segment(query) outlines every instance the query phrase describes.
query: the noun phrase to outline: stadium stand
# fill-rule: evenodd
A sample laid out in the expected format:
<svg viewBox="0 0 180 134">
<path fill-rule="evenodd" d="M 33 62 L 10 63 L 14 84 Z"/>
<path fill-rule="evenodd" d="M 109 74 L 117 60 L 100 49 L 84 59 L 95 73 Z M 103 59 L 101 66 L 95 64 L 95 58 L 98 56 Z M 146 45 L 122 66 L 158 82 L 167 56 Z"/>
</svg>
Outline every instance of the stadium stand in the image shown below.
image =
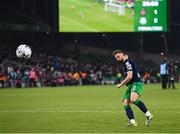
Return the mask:
<svg viewBox="0 0 180 134">
<path fill-rule="evenodd" d="M 1 45 L 0 50 L 1 63 L 0 66 L 0 87 L 32 87 L 53 86 L 76 85 L 83 85 L 106 84 L 114 84 L 119 82 L 123 78 L 122 69 L 112 61 L 112 57 L 107 56 L 91 55 L 78 55 L 79 58 L 72 54 L 70 56 L 69 54 L 57 56 L 53 55 L 52 56 L 45 53 L 37 54 L 35 51 L 33 57 L 29 60 L 25 62 L 17 59 L 12 56 L 13 50 L 8 47 Z M 143 83 L 153 83 L 160 82 L 160 77 L 159 72 L 158 65 L 152 61 L 138 61 L 140 64 L 140 71 L 142 78 Z M 176 63 L 178 67 L 179 63 Z"/>
</svg>

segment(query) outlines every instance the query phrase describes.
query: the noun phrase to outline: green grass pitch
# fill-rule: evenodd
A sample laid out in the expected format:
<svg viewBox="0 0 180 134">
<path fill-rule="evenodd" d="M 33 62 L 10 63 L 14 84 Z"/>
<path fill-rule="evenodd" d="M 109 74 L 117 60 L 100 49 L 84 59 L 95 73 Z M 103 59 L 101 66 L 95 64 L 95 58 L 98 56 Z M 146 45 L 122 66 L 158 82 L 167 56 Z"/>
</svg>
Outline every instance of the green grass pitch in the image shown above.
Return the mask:
<svg viewBox="0 0 180 134">
<path fill-rule="evenodd" d="M 132 16 L 133 9 L 127 9 L 126 7 L 126 15 L 124 16 L 120 16 L 116 13 L 105 13 L 104 10 L 104 4 L 102 3 L 97 3 L 96 0 L 59 0 L 59 31 L 62 32 L 130 32 L 134 31 L 134 16 Z"/>
<path fill-rule="evenodd" d="M 121 101 L 122 96 L 125 90 L 125 87 L 121 89 L 117 89 L 115 85 L 111 86 L 77 86 L 38 88 L 14 89 L 4 89 L 0 90 L 0 133 L 56 133 L 125 133 L 169 133 L 180 132 L 180 104 L 179 106 L 180 98 L 180 84 L 176 84 L 177 90 L 162 90 L 160 84 L 150 84 L 144 86 L 144 91 L 141 98 L 149 108 L 154 115 L 154 119 L 150 127 L 145 127 L 145 116 L 139 109 L 132 105 L 138 126 L 134 128 L 125 128 L 127 121 Z"/>
</svg>

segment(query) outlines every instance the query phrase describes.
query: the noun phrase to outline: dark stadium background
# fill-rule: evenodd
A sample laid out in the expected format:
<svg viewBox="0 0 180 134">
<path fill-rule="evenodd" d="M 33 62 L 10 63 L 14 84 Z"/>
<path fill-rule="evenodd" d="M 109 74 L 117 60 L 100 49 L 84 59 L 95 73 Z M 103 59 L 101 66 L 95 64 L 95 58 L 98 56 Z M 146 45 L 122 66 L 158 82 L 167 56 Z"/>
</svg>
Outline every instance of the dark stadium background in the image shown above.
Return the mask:
<svg viewBox="0 0 180 134">
<path fill-rule="evenodd" d="M 72 45 L 75 44 L 100 47 L 111 49 L 113 50 L 120 47 L 124 50 L 135 52 L 140 51 L 140 46 L 142 46 L 144 52 L 159 53 L 162 51 L 166 51 L 165 42 L 167 42 L 168 46 L 168 50 L 169 54 L 178 54 L 179 52 L 180 19 L 179 8 L 180 0 L 169 0 L 168 6 L 169 10 L 169 23 L 169 32 L 165 33 L 84 33 L 58 33 L 58 0 L 5 0 L 1 0 L 0 5 L 0 43 L 15 47 L 19 44 L 24 43 L 31 45 L 34 49 L 39 49 L 35 47 L 37 43 L 41 46 L 41 50 L 48 49 L 46 50 L 52 49 L 61 48 L 62 45 L 67 43 Z"/>
</svg>

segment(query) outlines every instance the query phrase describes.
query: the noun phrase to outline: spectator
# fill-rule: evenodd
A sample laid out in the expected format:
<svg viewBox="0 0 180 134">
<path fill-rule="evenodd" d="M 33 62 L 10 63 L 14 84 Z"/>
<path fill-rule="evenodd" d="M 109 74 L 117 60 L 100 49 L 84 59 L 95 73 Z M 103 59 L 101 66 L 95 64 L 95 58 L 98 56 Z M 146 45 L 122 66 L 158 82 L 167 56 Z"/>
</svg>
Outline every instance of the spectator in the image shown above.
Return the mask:
<svg viewBox="0 0 180 134">
<path fill-rule="evenodd" d="M 2 88 L 6 87 L 5 86 L 4 84 L 5 82 L 5 73 L 3 69 L 4 68 L 0 68 L 0 83 Z"/>
<path fill-rule="evenodd" d="M 161 78 L 162 84 L 162 89 L 166 89 L 167 88 L 168 78 L 168 68 L 167 59 L 164 59 L 162 63 L 160 65 L 160 72 L 161 76 L 162 80 Z"/>
<path fill-rule="evenodd" d="M 30 87 L 32 87 L 36 86 L 36 73 L 34 69 L 33 67 L 29 73 Z"/>
<path fill-rule="evenodd" d="M 172 62 L 174 61 L 170 61 L 170 63 L 168 69 L 169 73 L 168 82 L 168 88 L 171 88 L 171 84 L 173 89 L 175 89 L 175 82 L 174 84 L 175 76 L 176 72 L 174 63 Z"/>
</svg>

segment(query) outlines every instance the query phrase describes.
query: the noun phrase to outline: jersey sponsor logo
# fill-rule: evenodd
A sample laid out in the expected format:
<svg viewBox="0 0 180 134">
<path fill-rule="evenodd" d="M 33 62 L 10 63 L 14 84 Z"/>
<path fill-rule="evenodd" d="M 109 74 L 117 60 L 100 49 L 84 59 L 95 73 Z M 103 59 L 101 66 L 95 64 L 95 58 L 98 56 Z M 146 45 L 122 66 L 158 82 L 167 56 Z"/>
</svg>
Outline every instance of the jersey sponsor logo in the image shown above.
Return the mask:
<svg viewBox="0 0 180 134">
<path fill-rule="evenodd" d="M 125 63 L 128 70 L 132 70 L 132 65 L 128 62 Z"/>
</svg>

